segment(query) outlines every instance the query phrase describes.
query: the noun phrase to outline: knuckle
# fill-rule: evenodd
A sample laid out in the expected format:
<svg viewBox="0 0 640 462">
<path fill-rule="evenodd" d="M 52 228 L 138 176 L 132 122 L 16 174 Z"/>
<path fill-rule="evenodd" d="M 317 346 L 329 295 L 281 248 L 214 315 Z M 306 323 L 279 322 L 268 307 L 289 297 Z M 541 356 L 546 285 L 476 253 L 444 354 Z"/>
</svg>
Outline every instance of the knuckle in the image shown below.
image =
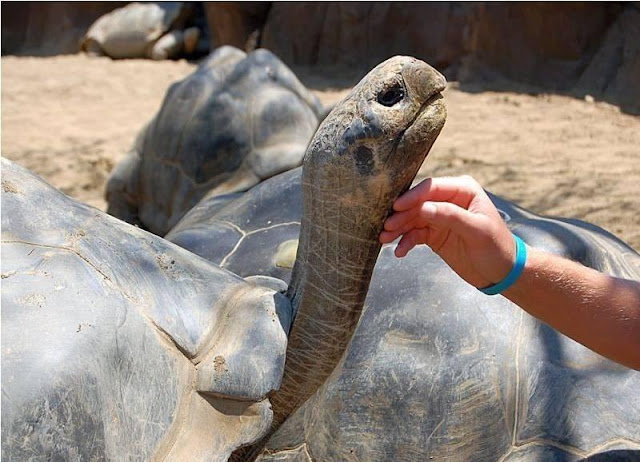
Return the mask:
<svg viewBox="0 0 640 462">
<path fill-rule="evenodd" d="M 466 174 L 461 177 L 465 186 L 467 186 L 471 191 L 476 192 L 482 189 L 480 185 L 477 180 L 470 175 Z"/>
<path fill-rule="evenodd" d="M 442 219 L 446 220 L 450 220 L 455 216 L 454 209 L 455 211 L 453 204 L 443 203 L 444 204 L 439 204 L 436 210 L 437 210 L 437 215 Z"/>
</svg>

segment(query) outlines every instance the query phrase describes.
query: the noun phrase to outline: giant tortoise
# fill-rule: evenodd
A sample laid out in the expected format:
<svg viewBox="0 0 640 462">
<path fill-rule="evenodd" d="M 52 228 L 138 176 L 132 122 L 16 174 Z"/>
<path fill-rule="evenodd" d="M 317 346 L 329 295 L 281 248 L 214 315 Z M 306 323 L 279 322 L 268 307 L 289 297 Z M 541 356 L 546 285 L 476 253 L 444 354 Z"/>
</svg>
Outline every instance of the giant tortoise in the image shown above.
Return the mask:
<svg viewBox="0 0 640 462">
<path fill-rule="evenodd" d="M 393 257 L 393 246 L 385 245 L 379 254 L 366 300 L 368 278 L 379 249 L 376 236 L 378 213 L 371 206 L 379 201 L 370 192 L 369 205 L 363 207 L 361 194 L 351 191 L 352 183 L 373 179 L 383 185 L 388 165 L 404 155 L 401 149 L 411 133 L 391 140 L 378 134 L 386 119 L 380 105 L 343 105 L 331 114 L 333 147 L 320 144 L 321 134 L 315 137 L 309 152 L 328 149 L 318 160 L 353 152 L 357 168 L 346 178 L 325 165 L 310 171 L 291 170 L 264 182 L 243 195 L 203 199 L 165 237 L 242 276 L 267 275 L 289 282 L 288 296 L 319 299 L 318 318 L 296 317 L 290 341 L 303 343 L 303 358 L 308 359 L 338 346 L 334 335 L 348 326 L 356 331 L 338 365 L 316 394 L 301 405 L 268 440 L 236 454 L 240 458 L 261 453 L 262 460 L 320 461 L 393 460 L 428 461 L 640 461 L 640 373 L 613 363 L 542 324 L 504 298 L 487 296 L 465 283 L 428 247 L 420 247 L 403 260 Z M 511 230 L 531 246 L 561 255 L 614 276 L 640 280 L 640 257 L 633 249 L 603 229 L 579 220 L 541 217 L 496 196 L 491 196 Z M 289 379 L 303 384 L 314 379 L 298 376 L 297 359 L 288 357 L 286 367 L 294 368 Z M 398 90 L 396 106 L 410 104 L 410 95 Z M 327 133 L 328 127 L 322 124 L 318 133 Z M 305 329 L 299 340 L 293 334 Z M 361 259 L 367 262 L 362 266 L 353 263 Z M 362 85 L 356 93 L 367 94 Z M 364 306 L 361 318 L 354 316 Z"/>
<path fill-rule="evenodd" d="M 247 446 L 250 458 L 273 432 L 322 385 L 341 357 L 355 329 L 377 253 L 376 238 L 392 201 L 409 185 L 445 121 L 441 92 L 445 79 L 428 65 L 412 58 L 396 57 L 373 69 L 323 123 L 312 140 L 305 157 L 306 217 L 302 224 L 303 245 L 296 264 L 296 275 L 285 296 L 267 286 L 278 286 L 278 281 L 263 277 L 243 279 L 159 237 L 72 200 L 23 169 L 3 159 L 2 228 L 2 456 L 7 460 L 225 460 L 236 449 Z M 327 176 L 337 183 L 326 189 Z"/>
<path fill-rule="evenodd" d="M 246 190 L 266 178 L 300 165 L 307 146 L 323 114 L 322 106 L 316 97 L 299 81 L 291 70 L 269 51 L 260 49 L 248 54 L 228 45 L 215 51 L 190 75 L 170 87 L 158 114 L 139 135 L 131 152 L 115 169 L 107 184 L 108 213 L 163 236 L 182 216 L 207 194 L 214 195 Z"/>
<path fill-rule="evenodd" d="M 186 27 L 194 13 L 193 7 L 186 2 L 133 2 L 102 16 L 91 25 L 82 40 L 81 49 L 91 55 L 98 56 L 106 55 L 113 58 L 151 58 L 156 60 L 174 58 L 184 54 L 188 55 L 194 53 L 198 44 L 200 30 L 196 27 Z"/>
</svg>

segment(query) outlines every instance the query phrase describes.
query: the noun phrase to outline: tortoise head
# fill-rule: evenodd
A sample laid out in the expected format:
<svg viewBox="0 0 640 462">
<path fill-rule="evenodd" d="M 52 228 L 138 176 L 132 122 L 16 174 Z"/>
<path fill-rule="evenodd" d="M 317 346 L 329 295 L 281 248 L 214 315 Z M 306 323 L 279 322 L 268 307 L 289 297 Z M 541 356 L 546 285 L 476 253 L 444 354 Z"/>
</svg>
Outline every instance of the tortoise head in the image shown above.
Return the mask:
<svg viewBox="0 0 640 462">
<path fill-rule="evenodd" d="M 368 221 L 379 231 L 383 219 L 396 197 L 408 188 L 443 126 L 446 118 L 446 110 L 441 94 L 446 84 L 445 78 L 436 70 L 424 62 L 410 57 L 396 56 L 375 67 L 323 121 L 309 145 L 304 161 L 303 182 L 305 186 L 305 197 L 312 195 L 322 201 L 326 198 L 317 189 L 325 190 L 340 208 L 352 205 L 366 213 Z M 364 219 L 356 214 L 349 213 L 359 221 Z M 306 189 L 310 186 L 317 190 L 312 193 Z M 317 216 L 317 209 L 311 213 Z"/>
<path fill-rule="evenodd" d="M 341 285 L 359 285 L 350 303 L 356 308 L 364 299 L 380 247 L 378 236 L 395 199 L 409 187 L 445 122 L 446 112 L 441 92 L 446 86 L 445 78 L 428 64 L 412 57 L 397 56 L 389 59 L 376 67 L 331 111 L 318 128 L 307 149 L 303 163 L 302 185 L 303 193 L 303 212 L 298 250 L 288 294 L 293 301 L 295 313 L 304 300 L 309 286 L 324 286 L 324 290 L 340 292 Z M 321 274 L 321 280 L 308 284 L 310 274 Z M 357 318 L 361 306 L 352 310 L 352 317 Z"/>
</svg>

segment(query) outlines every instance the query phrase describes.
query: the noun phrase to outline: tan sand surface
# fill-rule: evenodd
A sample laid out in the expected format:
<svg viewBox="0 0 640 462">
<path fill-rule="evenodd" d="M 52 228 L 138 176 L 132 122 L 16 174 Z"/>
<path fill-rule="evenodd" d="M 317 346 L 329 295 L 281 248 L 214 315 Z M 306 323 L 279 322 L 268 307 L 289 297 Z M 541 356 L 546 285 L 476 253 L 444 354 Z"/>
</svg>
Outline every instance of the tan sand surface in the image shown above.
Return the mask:
<svg viewBox="0 0 640 462">
<path fill-rule="evenodd" d="M 448 175 L 469 174 L 475 177 L 488 189 L 540 214 L 579 218 L 596 224 L 616 234 L 640 251 L 640 117 L 621 113 L 618 108 L 605 103 L 584 101 L 558 95 L 505 92 L 464 92 L 453 82 L 445 93 L 449 116 L 446 126 L 421 171 L 422 175 Z M 193 71 L 195 64 L 185 62 L 119 61 L 75 55 L 46 58 L 2 57 L 2 155 L 34 171 L 69 195 L 104 210 L 103 191 L 109 172 L 130 148 L 138 131 L 159 109 L 167 86 Z M 301 72 L 305 81 L 327 105 L 336 102 L 347 92 L 344 77 Z"/>
</svg>

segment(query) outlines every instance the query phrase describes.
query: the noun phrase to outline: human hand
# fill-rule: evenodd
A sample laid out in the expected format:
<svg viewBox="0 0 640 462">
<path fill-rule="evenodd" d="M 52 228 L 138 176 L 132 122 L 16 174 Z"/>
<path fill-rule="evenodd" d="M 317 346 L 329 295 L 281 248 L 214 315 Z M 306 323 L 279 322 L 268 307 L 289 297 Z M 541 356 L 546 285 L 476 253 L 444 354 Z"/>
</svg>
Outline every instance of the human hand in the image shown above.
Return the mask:
<svg viewBox="0 0 640 462">
<path fill-rule="evenodd" d="M 493 204 L 481 186 L 470 176 L 427 179 L 398 198 L 393 205 L 394 213 L 384 222 L 384 229 L 380 235 L 380 242 L 389 243 L 402 236 L 395 251 L 396 257 L 404 257 L 415 245 L 426 244 L 435 252 L 460 276 L 475 287 L 486 287 L 501 281 L 512 269 L 515 259 L 515 246 L 513 237 Z"/>
</svg>

